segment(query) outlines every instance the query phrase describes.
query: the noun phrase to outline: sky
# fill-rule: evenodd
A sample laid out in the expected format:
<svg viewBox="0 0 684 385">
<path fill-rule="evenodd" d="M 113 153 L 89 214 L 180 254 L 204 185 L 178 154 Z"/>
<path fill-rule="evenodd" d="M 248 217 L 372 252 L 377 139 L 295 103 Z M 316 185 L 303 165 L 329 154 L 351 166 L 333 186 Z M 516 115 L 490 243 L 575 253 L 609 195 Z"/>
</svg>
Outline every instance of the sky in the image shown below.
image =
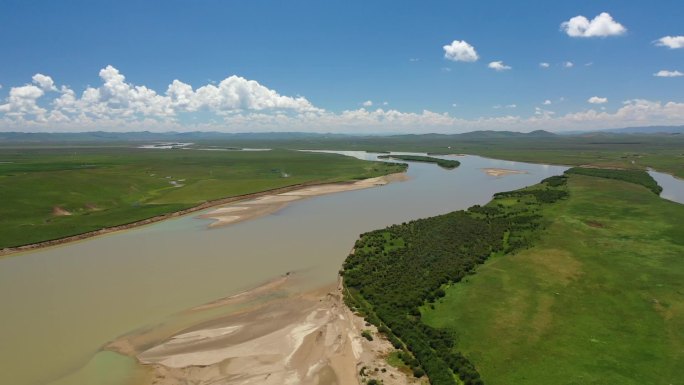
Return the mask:
<svg viewBox="0 0 684 385">
<path fill-rule="evenodd" d="M 312 1 L 219 1 L 215 0 L 113 1 L 71 1 L 1 0 L 0 11 L 0 131 L 63 132 L 92 131 L 295 131 L 380 134 L 385 133 L 454 133 L 478 130 L 529 131 L 543 129 L 556 132 L 653 125 L 683 125 L 684 117 L 684 1 Z"/>
</svg>

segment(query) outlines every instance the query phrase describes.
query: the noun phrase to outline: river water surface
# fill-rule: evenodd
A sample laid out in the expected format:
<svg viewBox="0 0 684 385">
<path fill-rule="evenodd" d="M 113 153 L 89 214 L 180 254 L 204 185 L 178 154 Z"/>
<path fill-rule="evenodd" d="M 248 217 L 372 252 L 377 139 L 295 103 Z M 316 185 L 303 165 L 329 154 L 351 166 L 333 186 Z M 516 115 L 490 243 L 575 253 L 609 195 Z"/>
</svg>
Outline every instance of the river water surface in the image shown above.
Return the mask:
<svg viewBox="0 0 684 385">
<path fill-rule="evenodd" d="M 0 384 L 25 385 L 121 385 L 131 382 L 138 373 L 131 358 L 100 350 L 104 344 L 129 331 L 157 323 L 182 310 L 248 289 L 289 271 L 303 271 L 311 287 L 333 282 L 342 263 L 360 233 L 409 220 L 436 215 L 488 202 L 494 193 L 523 187 L 564 171 L 565 167 L 513 162 L 470 156 L 457 157 L 462 164 L 458 169 L 446 170 L 433 164 L 410 162 L 407 181 L 369 189 L 316 197 L 296 202 L 271 215 L 221 228 L 207 229 L 208 220 L 197 218 L 200 213 L 83 241 L 11 256 L 0 260 Z M 487 175 L 481 168 L 498 168 L 518 170 L 528 173 L 496 177 Z M 375 159 L 378 154 L 344 153 L 364 159 Z"/>
</svg>

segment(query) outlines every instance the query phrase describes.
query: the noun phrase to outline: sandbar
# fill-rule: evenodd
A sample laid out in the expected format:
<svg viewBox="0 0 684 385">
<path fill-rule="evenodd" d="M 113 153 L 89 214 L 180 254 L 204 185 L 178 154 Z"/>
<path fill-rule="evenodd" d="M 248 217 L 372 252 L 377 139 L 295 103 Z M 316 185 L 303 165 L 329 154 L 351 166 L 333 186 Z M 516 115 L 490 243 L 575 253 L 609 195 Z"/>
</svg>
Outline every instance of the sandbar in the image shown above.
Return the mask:
<svg viewBox="0 0 684 385">
<path fill-rule="evenodd" d="M 263 384 L 341 385 L 364 383 L 368 378 L 359 375 L 364 365 L 371 377 L 380 380 L 387 385 L 419 385 L 420 381 L 387 364 L 385 357 L 394 350 L 390 343 L 360 317 L 349 310 L 343 302 L 341 281 L 315 290 L 280 296 L 268 301 L 254 301 L 259 298 L 287 291 L 291 275 L 287 275 L 250 291 L 190 310 L 188 316 L 195 312 L 216 312 L 218 306 L 242 304 L 244 308 L 219 316 L 213 316 L 208 319 L 199 318 L 194 324 L 161 337 L 159 330 L 149 328 L 113 342 L 106 348 L 133 356 L 152 371 L 155 385 L 169 385 L 183 383 L 223 385 Z M 369 330 L 374 338 L 370 342 L 361 336 L 362 330 Z"/>
<path fill-rule="evenodd" d="M 391 182 L 407 180 L 406 173 L 398 173 L 379 177 L 366 179 L 348 183 L 335 183 L 303 187 L 290 191 L 270 194 L 230 203 L 219 207 L 198 217 L 214 221 L 207 226 L 211 228 L 229 225 L 267 215 L 282 209 L 289 203 L 310 197 L 370 188 L 384 185 Z"/>
<path fill-rule="evenodd" d="M 487 175 L 496 177 L 500 177 L 509 175 L 522 174 L 528 174 L 528 172 L 526 171 L 516 170 L 497 168 L 482 168 L 481 170 L 485 172 Z"/>
</svg>

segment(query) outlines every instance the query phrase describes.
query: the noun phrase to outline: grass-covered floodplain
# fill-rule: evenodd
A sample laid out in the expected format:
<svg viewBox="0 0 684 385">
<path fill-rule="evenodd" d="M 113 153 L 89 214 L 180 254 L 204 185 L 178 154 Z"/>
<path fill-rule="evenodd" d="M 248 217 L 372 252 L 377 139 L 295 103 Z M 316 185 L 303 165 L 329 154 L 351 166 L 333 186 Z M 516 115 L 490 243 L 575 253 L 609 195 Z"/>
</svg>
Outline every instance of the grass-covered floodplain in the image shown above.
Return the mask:
<svg viewBox="0 0 684 385">
<path fill-rule="evenodd" d="M 173 149 L 167 150 L 107 147 L 0 148 L 0 248 L 22 245 L 79 234 L 107 227 L 129 223 L 195 206 L 208 201 L 300 184 L 336 182 L 368 178 L 405 170 L 405 165 L 363 161 L 339 155 L 280 150 L 254 152 L 242 151 L 208 151 Z"/>
<path fill-rule="evenodd" d="M 368 322 L 375 324 L 380 332 L 387 336 L 395 348 L 402 350 L 400 357 L 417 378 L 427 374 L 432 385 L 483 385 L 478 371 L 459 350 L 451 332 L 430 327 L 420 320 L 420 307 L 445 295 L 445 285 L 455 284 L 474 272 L 475 267 L 493 255 L 523 249 L 530 246 L 546 221 L 540 213 L 543 206 L 550 205 L 566 198 L 567 194 L 564 177 L 555 176 L 545 179 L 542 183 L 523 189 L 496 195 L 497 199 L 483 207 L 477 205 L 468 209 L 428 218 L 416 220 L 362 234 L 343 266 L 346 303 L 354 310 L 362 314 Z"/>
<path fill-rule="evenodd" d="M 551 221 L 533 247 L 516 253 L 492 258 L 478 268 L 476 274 L 446 289 L 446 296 L 435 302 L 433 310 L 430 306 L 422 306 L 422 320 L 430 325 L 450 332 L 455 338 L 457 347 L 475 366 L 485 382 L 492 385 L 525 384 L 681 384 L 684 377 L 684 216 L 684 206 L 660 198 L 643 186 L 612 179 L 570 174 L 568 180 L 569 199 L 544 207 L 544 216 Z"/>
<path fill-rule="evenodd" d="M 597 168 L 575 167 L 566 171 L 567 174 L 577 174 L 619 180 L 644 186 L 659 196 L 663 189 L 649 174 L 643 171 L 639 170 L 604 169 Z"/>
<path fill-rule="evenodd" d="M 428 156 L 412 155 L 382 155 L 377 158 L 384 159 L 393 159 L 398 160 L 419 162 L 432 163 L 436 164 L 441 167 L 449 169 L 453 169 L 459 166 L 460 162 L 456 160 L 450 160 L 437 158 Z"/>
</svg>

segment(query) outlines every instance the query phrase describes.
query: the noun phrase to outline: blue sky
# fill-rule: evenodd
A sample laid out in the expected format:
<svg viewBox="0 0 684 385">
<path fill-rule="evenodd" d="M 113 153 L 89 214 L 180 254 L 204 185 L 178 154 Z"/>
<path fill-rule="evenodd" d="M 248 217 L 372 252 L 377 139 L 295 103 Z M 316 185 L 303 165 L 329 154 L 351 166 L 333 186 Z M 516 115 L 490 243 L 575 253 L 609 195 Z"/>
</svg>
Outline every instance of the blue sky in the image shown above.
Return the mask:
<svg viewBox="0 0 684 385">
<path fill-rule="evenodd" d="M 684 62 L 684 4 L 680 1 L 520 1 L 338 1 L 2 1 L 0 5 L 0 34 L 4 35 L 0 68 L 0 131 L 174 130 L 384 132 L 458 132 L 476 129 L 549 130 L 557 131 L 657 124 L 684 124 Z M 445 47 L 455 42 L 466 42 L 478 55 L 459 62 L 445 57 Z M 588 26 L 578 19 L 562 27 L 574 17 L 585 16 L 587 24 L 604 12 L 610 15 Z M 173 94 L 168 87 L 176 80 L 182 82 Z M 657 40 L 670 35 L 665 45 Z"/>
</svg>

